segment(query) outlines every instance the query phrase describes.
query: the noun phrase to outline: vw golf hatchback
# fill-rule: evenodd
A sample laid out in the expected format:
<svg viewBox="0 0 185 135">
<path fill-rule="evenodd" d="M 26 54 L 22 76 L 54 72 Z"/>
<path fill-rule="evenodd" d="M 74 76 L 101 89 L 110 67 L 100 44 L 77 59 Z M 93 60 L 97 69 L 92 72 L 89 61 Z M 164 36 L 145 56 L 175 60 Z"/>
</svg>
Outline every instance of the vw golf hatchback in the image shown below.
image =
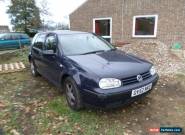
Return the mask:
<svg viewBox="0 0 185 135">
<path fill-rule="evenodd" d="M 65 92 L 67 102 L 70 107 L 75 110 L 79 110 L 81 108 L 85 105 L 91 105 L 103 108 L 110 108 L 130 103 L 143 97 L 149 93 L 153 88 L 157 82 L 158 76 L 154 67 L 151 63 L 147 61 L 130 54 L 118 50 L 112 45 L 100 37 L 92 33 L 69 31 L 57 31 L 53 32 L 39 33 L 34 37 L 31 47 L 31 50 L 29 54 L 29 59 L 31 67 L 31 72 L 33 76 L 41 75 L 46 78 L 55 85 Z"/>
</svg>

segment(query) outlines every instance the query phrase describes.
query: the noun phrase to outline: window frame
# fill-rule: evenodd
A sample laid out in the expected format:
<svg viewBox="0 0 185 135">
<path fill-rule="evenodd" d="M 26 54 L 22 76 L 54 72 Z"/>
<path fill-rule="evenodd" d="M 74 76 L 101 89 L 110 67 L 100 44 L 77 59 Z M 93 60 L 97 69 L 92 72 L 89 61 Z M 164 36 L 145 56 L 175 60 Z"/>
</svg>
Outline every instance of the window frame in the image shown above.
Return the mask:
<svg viewBox="0 0 185 135">
<path fill-rule="evenodd" d="M 132 33 L 132 37 L 137 38 L 156 38 L 157 36 L 158 22 L 158 15 L 154 14 L 156 15 L 141 15 L 133 16 L 133 24 Z M 137 18 L 145 18 L 146 16 L 146 18 L 150 17 L 154 17 L 155 19 L 154 31 L 154 35 L 135 35 L 136 21 Z"/>
<path fill-rule="evenodd" d="M 110 20 L 110 36 L 102 36 L 100 37 L 106 38 L 110 38 L 110 43 L 112 43 L 112 17 L 106 17 L 102 18 L 93 18 L 93 33 L 97 34 L 94 32 L 96 32 L 95 29 L 95 21 L 96 21 L 99 20 L 97 21 L 106 20 Z"/>
</svg>

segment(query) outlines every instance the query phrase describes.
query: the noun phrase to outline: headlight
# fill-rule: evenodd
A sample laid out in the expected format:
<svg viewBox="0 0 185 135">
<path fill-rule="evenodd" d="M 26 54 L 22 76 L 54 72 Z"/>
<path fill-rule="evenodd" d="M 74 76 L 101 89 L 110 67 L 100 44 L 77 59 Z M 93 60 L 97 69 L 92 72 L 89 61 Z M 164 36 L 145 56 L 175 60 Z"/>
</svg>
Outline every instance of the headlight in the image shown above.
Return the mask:
<svg viewBox="0 0 185 135">
<path fill-rule="evenodd" d="M 100 80 L 99 83 L 99 87 L 102 89 L 109 89 L 114 88 L 121 87 L 121 81 L 119 79 L 111 78 L 104 78 Z"/>
<path fill-rule="evenodd" d="M 157 74 L 156 73 L 156 70 L 153 65 L 150 70 L 150 74 L 153 75 Z"/>
</svg>

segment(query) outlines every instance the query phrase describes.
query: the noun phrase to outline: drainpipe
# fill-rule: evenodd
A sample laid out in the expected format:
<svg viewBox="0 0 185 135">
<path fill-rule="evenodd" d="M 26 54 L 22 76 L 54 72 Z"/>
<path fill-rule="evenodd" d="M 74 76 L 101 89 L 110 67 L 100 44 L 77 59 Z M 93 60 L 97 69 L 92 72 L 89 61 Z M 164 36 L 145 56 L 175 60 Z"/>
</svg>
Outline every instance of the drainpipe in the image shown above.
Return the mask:
<svg viewBox="0 0 185 135">
<path fill-rule="evenodd" d="M 124 24 L 123 20 L 124 16 L 124 12 L 123 14 L 124 10 L 125 0 L 122 0 L 122 6 L 121 4 L 122 8 L 121 6 L 122 10 L 121 13 L 122 11 L 122 18 L 121 16 L 122 22 L 122 26 L 121 37 L 121 41 L 123 38 L 123 33 L 124 29 L 123 28 Z"/>
</svg>

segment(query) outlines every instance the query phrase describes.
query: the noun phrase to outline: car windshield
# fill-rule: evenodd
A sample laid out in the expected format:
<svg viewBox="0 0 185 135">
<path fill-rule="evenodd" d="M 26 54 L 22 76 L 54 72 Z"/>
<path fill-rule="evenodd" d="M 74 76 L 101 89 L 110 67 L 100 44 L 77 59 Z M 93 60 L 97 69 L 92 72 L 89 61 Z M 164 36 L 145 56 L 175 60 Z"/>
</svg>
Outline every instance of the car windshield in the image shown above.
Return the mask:
<svg viewBox="0 0 185 135">
<path fill-rule="evenodd" d="M 62 46 L 62 49 L 65 55 L 69 56 L 70 55 L 82 55 L 94 53 L 108 51 L 114 49 L 115 49 L 111 44 L 104 40 L 102 38 L 89 33 L 90 34 L 78 34 L 64 35 L 60 35 L 59 38 L 60 41 Z"/>
</svg>

